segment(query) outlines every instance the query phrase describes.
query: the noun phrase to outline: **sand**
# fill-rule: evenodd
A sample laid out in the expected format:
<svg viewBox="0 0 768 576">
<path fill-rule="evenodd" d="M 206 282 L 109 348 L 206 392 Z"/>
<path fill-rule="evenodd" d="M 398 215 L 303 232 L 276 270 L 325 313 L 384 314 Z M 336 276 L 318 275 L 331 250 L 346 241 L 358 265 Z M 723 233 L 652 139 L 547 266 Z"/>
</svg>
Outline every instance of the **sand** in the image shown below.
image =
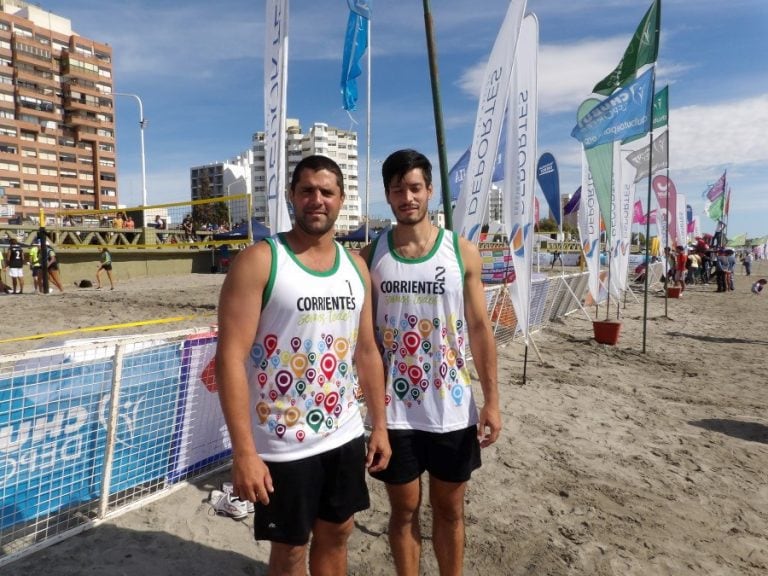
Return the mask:
<svg viewBox="0 0 768 576">
<path fill-rule="evenodd" d="M 484 451 L 484 465 L 472 479 L 466 500 L 467 538 L 465 574 L 505 575 L 765 575 L 768 571 L 768 400 L 766 370 L 768 295 L 754 296 L 748 291 L 752 279 L 768 275 L 768 263 L 758 263 L 752 277 L 736 276 L 736 292 L 717 294 L 712 286 L 693 286 L 678 300 L 668 300 L 668 318 L 658 293 L 649 297 L 646 353 L 642 353 L 642 294 L 621 309 L 623 324 L 619 344 L 613 347 L 595 343 L 590 322 L 580 311 L 534 335 L 543 362 L 530 351 L 526 384 L 521 383 L 523 348 L 518 342 L 500 350 L 499 376 L 505 428 L 500 442 Z M 214 515 L 206 501 L 209 492 L 227 477 L 225 473 L 203 480 L 3 568 L 3 574 L 164 576 L 168 575 L 265 574 L 268 545 L 252 541 L 252 518 L 240 522 Z M 145 332 L 211 324 L 222 275 L 195 275 L 187 277 L 145 279 L 120 283 L 114 292 L 69 289 L 64 295 L 0 297 L 4 338 L 99 324 L 191 315 L 195 318 L 167 325 L 144 327 Z M 373 507 L 357 516 L 349 554 L 349 573 L 373 576 L 394 573 L 386 535 L 388 507 L 381 485 L 371 480 Z M 429 506 L 423 511 L 424 543 L 422 574 L 438 574 L 429 537 Z M 0 353 L 41 345 L 39 341 L 0 345 Z"/>
</svg>

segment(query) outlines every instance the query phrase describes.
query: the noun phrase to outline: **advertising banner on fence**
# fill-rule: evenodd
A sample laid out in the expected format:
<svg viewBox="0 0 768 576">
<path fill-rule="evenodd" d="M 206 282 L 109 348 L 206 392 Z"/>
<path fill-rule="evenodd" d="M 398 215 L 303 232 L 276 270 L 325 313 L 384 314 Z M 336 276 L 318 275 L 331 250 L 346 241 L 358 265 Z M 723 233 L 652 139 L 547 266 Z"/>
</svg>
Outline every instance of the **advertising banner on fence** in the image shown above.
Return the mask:
<svg viewBox="0 0 768 576">
<path fill-rule="evenodd" d="M 111 419 L 115 422 L 115 437 L 110 489 L 111 494 L 164 478 L 167 473 L 178 379 L 179 358 L 177 345 L 160 344 L 123 355 L 120 395 L 115 404 L 118 413 L 113 414 L 111 393 L 114 345 L 105 346 L 109 353 L 75 353 L 53 359 L 45 365 L 20 367 L 13 376 L 0 380 L 0 530 L 68 507 L 96 499 L 101 493 L 108 424 Z"/>
<path fill-rule="evenodd" d="M 176 436 L 170 475 L 170 480 L 174 481 L 216 460 L 228 457 L 231 451 L 228 431 L 220 408 L 215 375 L 215 359 L 217 336 L 214 332 L 185 340 L 182 351 L 181 382 L 179 405 L 177 419 L 181 424 Z"/>
</svg>

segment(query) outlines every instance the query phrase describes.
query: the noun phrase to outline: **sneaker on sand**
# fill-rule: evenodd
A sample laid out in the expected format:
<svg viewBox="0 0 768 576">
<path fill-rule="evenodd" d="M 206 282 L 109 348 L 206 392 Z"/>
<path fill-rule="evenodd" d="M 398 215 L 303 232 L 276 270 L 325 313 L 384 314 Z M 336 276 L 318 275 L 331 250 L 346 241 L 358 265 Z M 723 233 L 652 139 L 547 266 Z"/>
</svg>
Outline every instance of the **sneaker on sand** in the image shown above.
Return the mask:
<svg viewBox="0 0 768 576">
<path fill-rule="evenodd" d="M 241 520 L 247 517 L 248 513 L 246 504 L 238 500 L 233 500 L 230 494 L 217 490 L 213 490 L 210 495 L 209 501 L 217 514 L 225 515 L 237 520 Z"/>
<path fill-rule="evenodd" d="M 233 495 L 233 487 L 232 483 L 228 482 L 224 482 L 222 485 L 222 491 L 230 496 L 232 501 L 240 503 L 244 502 L 237 497 Z M 254 513 L 254 503 L 250 501 L 244 501 L 248 513 Z"/>
</svg>

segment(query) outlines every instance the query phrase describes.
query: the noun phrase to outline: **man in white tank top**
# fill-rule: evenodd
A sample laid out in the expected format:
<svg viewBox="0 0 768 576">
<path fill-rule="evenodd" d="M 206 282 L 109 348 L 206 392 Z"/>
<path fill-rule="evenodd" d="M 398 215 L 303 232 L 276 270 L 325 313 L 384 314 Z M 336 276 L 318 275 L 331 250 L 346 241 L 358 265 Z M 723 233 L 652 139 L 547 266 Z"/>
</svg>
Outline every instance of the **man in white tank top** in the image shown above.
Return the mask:
<svg viewBox="0 0 768 576">
<path fill-rule="evenodd" d="M 333 159 L 313 155 L 299 162 L 291 179 L 290 196 L 296 220 L 292 229 L 246 249 L 234 260 L 221 291 L 219 306 L 219 332 L 216 361 L 219 396 L 232 443 L 232 479 L 234 495 L 255 502 L 254 530 L 257 539 L 271 541 L 269 574 L 294 575 L 347 573 L 347 542 L 353 528 L 353 514 L 370 506 L 364 473 L 385 470 L 391 453 L 387 438 L 382 364 L 373 333 L 369 276 L 363 260 L 346 252 L 334 239 L 334 225 L 344 199 L 342 172 Z M 361 415 L 355 393 L 359 383 L 365 396 L 372 430 L 366 449 Z M 307 553 L 311 535 L 311 553 Z"/>
<path fill-rule="evenodd" d="M 464 496 L 472 471 L 480 467 L 480 449 L 495 442 L 501 430 L 496 372 L 496 346 L 491 330 L 481 278 L 481 260 L 477 247 L 452 232 L 434 227 L 428 219 L 428 204 L 432 194 L 431 164 L 425 156 L 413 150 L 401 150 L 389 155 L 382 168 L 386 198 L 398 223 L 391 231 L 382 234 L 361 252 L 369 266 L 373 286 L 376 335 L 385 368 L 387 419 L 392 456 L 388 469 L 371 474 L 385 482 L 391 505 L 389 537 L 398 575 L 418 575 L 421 550 L 419 511 L 422 496 L 421 475 L 429 473 L 429 495 L 433 513 L 433 545 L 441 575 L 462 574 L 464 549 Z M 480 380 L 484 403 L 479 413 L 475 405 L 465 353 L 467 339 Z"/>
</svg>

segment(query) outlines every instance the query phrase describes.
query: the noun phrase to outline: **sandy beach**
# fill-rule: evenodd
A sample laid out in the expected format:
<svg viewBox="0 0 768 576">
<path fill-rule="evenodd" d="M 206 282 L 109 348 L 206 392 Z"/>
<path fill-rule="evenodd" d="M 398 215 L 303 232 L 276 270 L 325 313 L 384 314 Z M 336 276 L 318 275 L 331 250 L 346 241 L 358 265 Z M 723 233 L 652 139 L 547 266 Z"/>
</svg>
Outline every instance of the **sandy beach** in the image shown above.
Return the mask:
<svg viewBox="0 0 768 576">
<path fill-rule="evenodd" d="M 668 318 L 664 314 L 664 299 L 656 292 L 648 298 L 647 351 L 642 353 L 643 298 L 640 291 L 621 308 L 623 326 L 619 344 L 613 347 L 595 343 L 590 319 L 579 311 L 534 336 L 543 361 L 530 351 L 526 383 L 522 385 L 523 346 L 517 342 L 500 350 L 499 376 L 505 429 L 499 442 L 483 452 L 483 466 L 473 477 L 466 499 L 467 536 L 466 575 L 761 575 L 768 573 L 768 398 L 766 391 L 768 294 L 753 296 L 748 289 L 754 279 L 768 275 L 768 263 L 760 262 L 750 278 L 737 274 L 735 292 L 714 293 L 715 285 L 690 287 L 680 300 L 668 300 Z M 240 522 L 214 514 L 206 499 L 227 475 L 223 473 L 193 483 L 165 497 L 2 568 L 4 574 L 165 576 L 171 574 L 210 576 L 214 574 L 251 575 L 265 574 L 268 544 L 253 542 L 252 517 Z M 4 339 L 102 325 L 183 317 L 178 321 L 108 331 L 113 335 L 212 325 L 223 274 L 129 280 L 118 284 L 114 291 L 68 288 L 66 294 L 0 296 Z M 370 576 L 394 574 L 387 538 L 388 505 L 381 485 L 371 479 L 372 509 L 358 515 L 349 553 L 349 573 Z M 428 505 L 423 516 L 424 546 L 422 574 L 438 574 L 429 536 L 430 518 Z M 0 343 L 1 354 L 40 347 L 41 340 Z M 75 333 L 52 337 L 62 339 L 88 336 Z"/>
</svg>

